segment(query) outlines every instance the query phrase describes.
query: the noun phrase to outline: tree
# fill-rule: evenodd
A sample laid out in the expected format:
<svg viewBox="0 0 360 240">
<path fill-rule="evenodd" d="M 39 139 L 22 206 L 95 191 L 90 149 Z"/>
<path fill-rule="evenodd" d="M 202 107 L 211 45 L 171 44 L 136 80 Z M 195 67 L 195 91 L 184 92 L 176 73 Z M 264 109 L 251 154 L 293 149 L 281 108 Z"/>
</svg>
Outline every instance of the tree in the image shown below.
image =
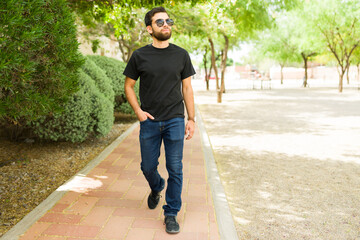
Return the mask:
<svg viewBox="0 0 360 240">
<path fill-rule="evenodd" d="M 149 42 L 150 39 L 143 20 L 147 10 L 143 8 L 139 9 L 132 9 L 124 8 L 119 6 L 115 6 L 113 11 L 107 14 L 106 23 L 110 24 L 114 27 L 114 32 L 113 36 L 116 40 L 118 42 L 120 50 L 122 54 L 122 58 L 124 62 L 128 62 L 133 52 L 133 51 Z"/>
<path fill-rule="evenodd" d="M 145 44 L 149 39 L 143 20 L 145 14 L 148 8 L 150 8 L 161 5 L 172 6 L 186 2 L 190 3 L 193 5 L 203 0 L 94 0 L 90 1 L 86 0 L 68 0 L 69 4 L 73 10 L 79 16 L 80 24 L 85 26 L 85 31 L 82 31 L 82 35 L 87 39 L 91 39 L 95 51 L 95 49 L 99 42 L 96 38 L 103 36 L 107 37 L 118 42 L 122 57 L 124 62 L 128 62 L 134 50 Z"/>
<path fill-rule="evenodd" d="M 172 41 L 176 44 L 186 49 L 187 51 L 196 55 L 202 55 L 202 62 L 201 67 L 203 67 L 205 71 L 205 75 L 206 89 L 209 90 L 209 80 L 211 69 L 211 64 L 209 67 L 209 47 L 207 42 L 203 40 L 203 38 L 199 36 L 191 36 L 183 34 L 180 35 L 175 31 L 176 36 L 173 37 Z"/>
<path fill-rule="evenodd" d="M 187 50 L 191 53 L 198 54 L 202 54 L 203 58 L 203 64 L 205 71 L 205 75 L 206 89 L 209 90 L 209 80 L 212 68 L 213 68 L 210 63 L 210 68 L 208 63 L 209 61 L 208 54 L 210 50 L 208 42 L 203 40 L 207 38 L 206 26 L 205 26 L 208 19 L 204 8 L 198 5 L 194 6 L 188 3 L 184 3 L 182 4 L 178 4 L 173 6 L 168 9 L 170 16 L 175 19 L 175 24 L 172 29 L 173 29 L 173 36 L 170 40 Z"/>
<path fill-rule="evenodd" d="M 343 78 L 347 69 L 349 68 L 351 56 L 360 43 L 360 23 L 358 17 L 360 13 L 360 1 L 350 0 L 340 2 L 335 0 L 327 0 L 325 1 L 316 1 L 308 6 L 313 10 L 314 17 L 314 22 L 313 22 L 322 35 L 323 36 L 323 40 L 329 50 L 335 58 L 340 69 L 339 74 L 339 92 L 343 92 Z M 313 4 L 316 4 L 317 8 L 313 9 Z"/>
<path fill-rule="evenodd" d="M 223 38 L 221 53 L 221 85 L 218 94 L 218 102 L 222 102 L 222 94 L 225 90 L 225 75 L 227 56 L 228 50 L 238 45 L 240 41 L 245 41 L 256 38 L 258 32 L 270 27 L 275 13 L 283 9 L 288 9 L 292 8 L 298 4 L 298 0 L 285 0 L 269 1 L 255 0 L 251 1 L 241 0 L 236 0 L 232 1 L 210 1 L 210 19 L 209 24 L 215 28 L 215 31 L 211 32 L 208 38 L 211 46 L 213 46 L 212 37 L 215 33 Z M 212 47 L 212 63 L 214 60 L 214 53 L 215 55 L 214 47 Z"/>
<path fill-rule="evenodd" d="M 284 14 L 287 20 L 283 21 L 282 23 L 289 33 L 289 41 L 292 46 L 296 46 L 296 53 L 302 58 L 304 66 L 304 76 L 303 87 L 307 87 L 308 75 L 308 62 L 318 54 L 322 52 L 324 47 L 320 40 L 320 36 L 318 30 L 310 24 L 313 20 L 313 16 L 310 12 L 310 10 L 304 7 L 304 5 L 299 4 L 297 8 L 292 9 Z"/>
<path fill-rule="evenodd" d="M 256 36 L 257 31 L 270 27 L 270 24 L 272 20 L 271 16 L 268 11 L 268 7 L 270 7 L 272 2 L 236 0 L 237 1 L 221 1 L 223 2 L 212 1 L 213 18 L 217 28 L 217 34 L 223 37 L 223 47 L 221 51 L 221 84 L 220 89 L 218 92 L 218 102 L 222 102 L 222 93 L 225 92 L 225 75 L 227 56 L 228 50 L 232 48 L 240 42 L 247 40 Z"/>
<path fill-rule="evenodd" d="M 286 24 L 289 20 L 287 16 L 283 16 L 276 19 L 276 25 L 272 28 L 265 31 L 260 38 L 260 40 L 257 45 L 257 51 L 263 53 L 262 55 L 268 58 L 276 61 L 280 65 L 281 69 L 281 84 L 283 84 L 283 68 L 288 64 L 296 62 L 301 62 L 300 55 L 297 54 L 297 46 L 290 41 L 292 33 L 289 29 Z"/>
</svg>

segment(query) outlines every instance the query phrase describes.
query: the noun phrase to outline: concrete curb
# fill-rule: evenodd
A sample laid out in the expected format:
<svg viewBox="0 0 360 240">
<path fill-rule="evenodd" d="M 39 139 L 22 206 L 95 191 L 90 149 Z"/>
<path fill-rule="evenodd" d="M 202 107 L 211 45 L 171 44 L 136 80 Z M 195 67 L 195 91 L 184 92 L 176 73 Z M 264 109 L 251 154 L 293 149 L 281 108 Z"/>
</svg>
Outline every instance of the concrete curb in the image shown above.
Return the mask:
<svg viewBox="0 0 360 240">
<path fill-rule="evenodd" d="M 218 173 L 218 171 L 213 154 L 211 143 L 207 134 L 204 123 L 202 120 L 201 114 L 197 106 L 195 106 L 196 113 L 199 130 L 201 135 L 203 152 L 206 164 L 207 172 L 207 176 L 208 182 L 211 188 L 212 195 L 216 216 L 220 237 L 223 240 L 238 240 L 238 236 L 226 197 L 226 195 Z"/>
<path fill-rule="evenodd" d="M 59 201 L 68 191 L 59 191 L 59 189 L 63 189 L 63 186 L 67 185 L 77 177 L 79 176 L 83 176 L 87 174 L 110 154 L 140 123 L 136 122 L 100 153 L 97 157 L 92 160 L 80 171 L 51 194 L 41 203 L 12 228 L 0 238 L 2 240 L 13 240 L 18 239 L 23 234 L 39 219 Z"/>
</svg>

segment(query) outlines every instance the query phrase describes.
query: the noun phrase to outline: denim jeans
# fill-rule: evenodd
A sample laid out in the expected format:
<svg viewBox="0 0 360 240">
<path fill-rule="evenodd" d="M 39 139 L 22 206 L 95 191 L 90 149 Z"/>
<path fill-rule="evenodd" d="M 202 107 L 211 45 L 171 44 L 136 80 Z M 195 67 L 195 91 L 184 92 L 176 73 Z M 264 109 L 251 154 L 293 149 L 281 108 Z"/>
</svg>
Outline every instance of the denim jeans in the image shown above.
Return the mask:
<svg viewBox="0 0 360 240">
<path fill-rule="evenodd" d="M 152 190 L 158 192 L 164 189 L 165 183 L 157 170 L 159 163 L 160 149 L 162 142 L 164 142 L 166 165 L 169 177 L 167 181 L 168 185 L 166 191 L 165 197 L 166 203 L 163 207 L 165 216 L 176 216 L 180 210 L 182 202 L 181 197 L 183 178 L 183 166 L 182 162 L 184 141 L 185 127 L 184 118 L 174 118 L 166 121 L 153 121 L 148 119 L 140 123 L 140 136 L 139 136 L 141 151 L 141 169 Z"/>
</svg>

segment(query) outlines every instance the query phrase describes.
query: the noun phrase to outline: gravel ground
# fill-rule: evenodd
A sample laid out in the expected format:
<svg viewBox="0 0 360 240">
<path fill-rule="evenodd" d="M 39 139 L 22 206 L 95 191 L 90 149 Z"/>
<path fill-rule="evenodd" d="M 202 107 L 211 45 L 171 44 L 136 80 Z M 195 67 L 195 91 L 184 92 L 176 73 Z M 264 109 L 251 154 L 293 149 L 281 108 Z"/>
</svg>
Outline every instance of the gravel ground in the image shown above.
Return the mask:
<svg viewBox="0 0 360 240">
<path fill-rule="evenodd" d="M 326 89 L 322 88 L 298 89 L 248 90 L 232 89 L 229 83 L 227 93 L 223 95 L 223 104 L 216 104 L 216 92 L 196 90 L 196 99 L 211 142 L 222 182 L 224 186 L 237 230 L 239 239 L 348 239 L 360 239 L 360 104 L 360 91 L 346 88 L 342 94 L 338 93 L 336 88 Z"/>
<path fill-rule="evenodd" d="M 131 117 L 118 115 L 115 123 L 110 133 L 105 137 L 97 139 L 90 139 L 82 143 L 75 143 L 77 144 L 63 142 L 57 143 L 45 143 L 35 142 L 31 143 L 23 142 L 10 142 L 0 138 L 0 237 L 5 233 L 51 194 L 55 190 L 84 167 L 102 151 L 132 125 L 135 120 Z"/>
</svg>

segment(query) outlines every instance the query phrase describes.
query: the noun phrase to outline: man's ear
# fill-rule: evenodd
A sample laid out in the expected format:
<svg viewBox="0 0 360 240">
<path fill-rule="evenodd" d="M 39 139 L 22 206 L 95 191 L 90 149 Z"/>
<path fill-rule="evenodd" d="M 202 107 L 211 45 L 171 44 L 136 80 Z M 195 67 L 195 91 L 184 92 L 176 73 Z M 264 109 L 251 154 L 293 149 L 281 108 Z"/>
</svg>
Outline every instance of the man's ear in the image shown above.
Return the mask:
<svg viewBox="0 0 360 240">
<path fill-rule="evenodd" d="M 150 25 L 146 27 L 147 30 L 150 35 L 152 35 L 153 31 L 152 27 Z"/>
</svg>

